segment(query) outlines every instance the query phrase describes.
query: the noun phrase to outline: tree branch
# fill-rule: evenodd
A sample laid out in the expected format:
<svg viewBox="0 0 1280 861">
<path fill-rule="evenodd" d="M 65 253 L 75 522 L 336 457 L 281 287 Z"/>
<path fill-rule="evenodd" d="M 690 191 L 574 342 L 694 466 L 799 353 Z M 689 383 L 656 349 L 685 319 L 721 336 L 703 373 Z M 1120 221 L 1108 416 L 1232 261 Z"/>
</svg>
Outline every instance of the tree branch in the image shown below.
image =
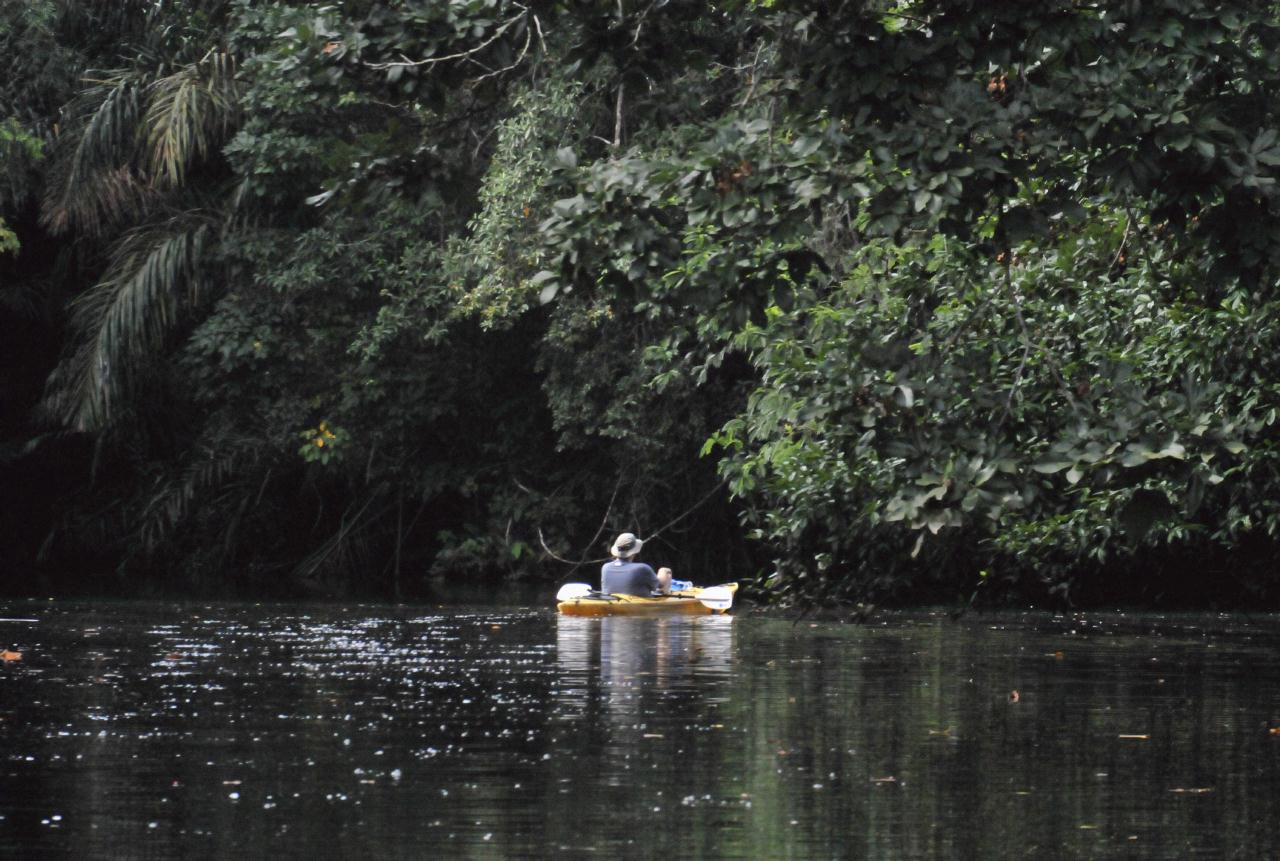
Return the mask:
<svg viewBox="0 0 1280 861">
<path fill-rule="evenodd" d="M 488 78 L 502 74 L 518 67 L 524 59 L 530 46 L 533 32 L 532 28 L 526 27 L 526 39 L 518 57 L 509 65 L 502 68 L 486 73 L 470 82 L 474 85 Z"/>
<path fill-rule="evenodd" d="M 623 121 L 624 94 L 625 88 L 624 83 L 620 81 L 618 87 L 615 109 L 615 119 L 614 138 L 611 145 L 614 150 L 620 149 Z"/>
<path fill-rule="evenodd" d="M 506 30 L 519 21 L 527 17 L 527 10 L 501 24 L 489 38 L 470 49 L 446 56 L 429 58 L 415 61 L 406 57 L 401 61 L 378 63 L 361 62 L 365 67 L 378 70 L 396 67 L 421 67 L 470 57 L 480 52 L 496 41 Z"/>
</svg>

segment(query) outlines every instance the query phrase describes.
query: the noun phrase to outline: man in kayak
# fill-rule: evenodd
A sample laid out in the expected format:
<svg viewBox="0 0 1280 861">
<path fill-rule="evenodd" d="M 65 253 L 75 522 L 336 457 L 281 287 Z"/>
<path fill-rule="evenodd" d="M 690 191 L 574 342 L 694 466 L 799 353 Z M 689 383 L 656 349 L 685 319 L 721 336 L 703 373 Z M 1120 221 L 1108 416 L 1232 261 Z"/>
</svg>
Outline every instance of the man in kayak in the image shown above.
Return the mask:
<svg viewBox="0 0 1280 861">
<path fill-rule="evenodd" d="M 666 593 L 654 571 L 648 564 L 634 561 L 644 543 L 632 533 L 622 533 L 616 540 L 610 550 L 614 559 L 604 564 L 601 570 L 601 591 L 607 594 L 622 594 L 648 597 Z"/>
</svg>

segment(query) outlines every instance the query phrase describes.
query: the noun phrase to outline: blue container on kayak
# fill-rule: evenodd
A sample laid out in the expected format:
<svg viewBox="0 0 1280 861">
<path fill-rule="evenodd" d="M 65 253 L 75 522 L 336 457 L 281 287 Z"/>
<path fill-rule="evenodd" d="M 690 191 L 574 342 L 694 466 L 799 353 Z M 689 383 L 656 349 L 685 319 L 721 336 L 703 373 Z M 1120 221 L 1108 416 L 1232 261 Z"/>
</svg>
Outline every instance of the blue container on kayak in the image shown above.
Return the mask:
<svg viewBox="0 0 1280 861">
<path fill-rule="evenodd" d="M 677 580 L 673 578 L 670 585 L 671 591 L 683 591 L 692 589 L 693 585 L 692 581 Z"/>
</svg>

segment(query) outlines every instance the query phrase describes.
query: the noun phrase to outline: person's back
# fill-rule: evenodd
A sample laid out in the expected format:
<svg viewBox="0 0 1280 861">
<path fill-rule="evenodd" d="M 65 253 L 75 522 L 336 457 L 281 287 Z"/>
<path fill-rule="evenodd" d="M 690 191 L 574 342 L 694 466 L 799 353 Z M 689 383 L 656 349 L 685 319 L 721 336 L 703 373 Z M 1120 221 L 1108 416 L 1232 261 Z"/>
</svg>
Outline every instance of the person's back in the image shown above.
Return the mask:
<svg viewBox="0 0 1280 861">
<path fill-rule="evenodd" d="M 601 572 L 602 591 L 609 594 L 617 594 L 649 596 L 660 590 L 658 579 L 653 569 L 645 563 L 616 559 L 603 564 Z"/>
<path fill-rule="evenodd" d="M 622 533 L 611 547 L 610 552 L 614 559 L 604 564 L 601 570 L 601 591 L 607 594 L 619 594 L 643 596 L 649 596 L 661 590 L 657 576 L 652 568 L 647 564 L 633 561 L 644 543 L 632 533 Z"/>
</svg>

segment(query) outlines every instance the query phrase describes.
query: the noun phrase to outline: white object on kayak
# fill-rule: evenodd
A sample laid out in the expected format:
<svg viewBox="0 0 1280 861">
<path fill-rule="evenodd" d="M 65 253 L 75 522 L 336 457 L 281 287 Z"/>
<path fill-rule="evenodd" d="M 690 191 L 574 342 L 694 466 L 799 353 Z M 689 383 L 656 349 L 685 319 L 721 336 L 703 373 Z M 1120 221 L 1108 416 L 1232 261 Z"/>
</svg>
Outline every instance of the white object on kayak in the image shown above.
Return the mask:
<svg viewBox="0 0 1280 861">
<path fill-rule="evenodd" d="M 588 584 L 582 583 L 569 583 L 561 587 L 557 593 L 556 600 L 560 602 L 587 597 L 593 590 Z"/>
</svg>

